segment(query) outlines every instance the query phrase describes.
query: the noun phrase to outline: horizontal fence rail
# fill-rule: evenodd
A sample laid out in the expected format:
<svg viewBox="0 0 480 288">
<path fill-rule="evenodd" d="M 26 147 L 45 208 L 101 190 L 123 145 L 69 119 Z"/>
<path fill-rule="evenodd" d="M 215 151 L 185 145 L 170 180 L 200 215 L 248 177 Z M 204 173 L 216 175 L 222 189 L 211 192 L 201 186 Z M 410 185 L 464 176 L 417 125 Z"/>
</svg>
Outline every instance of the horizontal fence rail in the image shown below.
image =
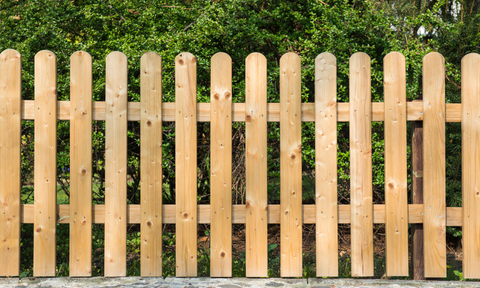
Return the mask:
<svg viewBox="0 0 480 288">
<path fill-rule="evenodd" d="M 408 276 L 408 224 L 424 224 L 425 277 L 446 277 L 446 226 L 461 226 L 463 230 L 464 256 L 464 278 L 480 278 L 479 212 L 480 146 L 480 54 L 469 54 L 462 60 L 462 104 L 445 103 L 445 64 L 442 54 L 430 53 L 423 60 L 423 101 L 406 102 L 405 57 L 397 52 L 388 53 L 384 62 L 385 103 L 371 102 L 370 57 L 363 53 L 355 53 L 350 60 L 350 103 L 336 103 L 336 58 L 331 54 L 322 52 L 315 60 L 315 103 L 301 103 L 301 59 L 296 53 L 287 53 L 280 59 L 280 103 L 267 103 L 267 60 L 262 54 L 252 53 L 246 58 L 245 103 L 234 103 L 235 97 L 232 93 L 232 61 L 226 53 L 215 54 L 211 60 L 211 103 L 197 103 L 197 58 L 186 51 L 175 58 L 175 103 L 162 103 L 162 58 L 152 51 L 142 56 L 140 70 L 141 102 L 127 102 L 127 57 L 121 52 L 111 52 L 106 59 L 106 101 L 92 101 L 92 57 L 81 50 L 71 56 L 71 101 L 57 101 L 56 55 L 49 51 L 40 51 L 35 58 L 35 100 L 21 100 L 21 55 L 12 49 L 0 53 L 0 216 L 0 276 L 18 276 L 20 272 L 20 223 L 34 223 L 34 276 L 55 276 L 56 260 L 56 224 L 70 224 L 70 276 L 91 276 L 92 223 L 105 224 L 105 276 L 126 276 L 127 224 L 139 223 L 141 228 L 141 276 L 162 276 L 162 224 L 176 224 L 176 277 L 193 277 L 197 276 L 197 225 L 211 224 L 211 277 L 232 277 L 232 224 L 246 224 L 246 277 L 268 277 L 268 224 L 281 224 L 281 277 L 302 277 L 302 224 L 316 224 L 316 273 L 318 277 L 338 277 L 338 224 L 350 224 L 352 239 L 352 276 L 374 276 L 373 224 L 385 224 L 387 276 Z M 462 183 L 463 207 L 446 207 L 445 188 L 445 122 L 462 122 Z M 424 204 L 407 204 L 407 121 L 423 121 L 423 172 Z M 56 120 L 70 121 L 70 205 L 56 205 Z M 211 122 L 211 205 L 197 205 L 197 122 Z M 34 204 L 21 204 L 21 120 L 35 120 L 35 169 Z M 175 122 L 176 133 L 175 150 L 176 194 L 176 205 L 163 205 L 162 198 L 162 122 Z M 140 144 L 141 204 L 127 204 L 127 121 L 140 121 L 141 133 Z M 246 205 L 232 205 L 232 122 L 245 122 Z M 302 122 L 315 122 L 316 170 L 315 205 L 302 205 Z M 351 205 L 339 205 L 337 199 L 337 122 L 350 122 Z M 280 122 L 280 156 L 281 190 L 280 205 L 267 205 L 267 122 Z M 92 205 L 92 121 L 105 121 L 105 205 Z M 375 204 L 372 200 L 372 121 L 385 122 L 385 204 Z"/>
</svg>

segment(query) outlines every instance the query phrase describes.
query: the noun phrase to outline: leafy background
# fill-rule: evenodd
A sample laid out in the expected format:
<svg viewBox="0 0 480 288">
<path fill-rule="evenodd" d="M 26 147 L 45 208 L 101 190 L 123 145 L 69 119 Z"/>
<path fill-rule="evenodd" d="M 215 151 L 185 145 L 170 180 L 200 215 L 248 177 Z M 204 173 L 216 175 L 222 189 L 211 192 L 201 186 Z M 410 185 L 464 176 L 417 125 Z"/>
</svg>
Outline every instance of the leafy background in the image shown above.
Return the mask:
<svg viewBox="0 0 480 288">
<path fill-rule="evenodd" d="M 174 102 L 174 57 L 185 50 L 197 56 L 197 102 L 209 102 L 210 59 L 216 52 L 227 52 L 233 59 L 233 102 L 245 102 L 245 58 L 252 52 L 261 52 L 268 60 L 268 102 L 279 102 L 279 59 L 285 52 L 296 52 L 302 59 L 302 102 L 314 102 L 314 59 L 321 52 L 330 52 L 336 56 L 338 67 L 337 100 L 341 102 L 349 102 L 348 69 L 350 55 L 359 51 L 367 53 L 371 58 L 372 101 L 383 102 L 383 58 L 391 51 L 401 52 L 407 59 L 407 101 L 422 98 L 422 59 L 428 52 L 437 51 L 444 55 L 446 62 L 446 102 L 460 104 L 460 61 L 465 54 L 479 51 L 480 27 L 479 0 L 326 0 L 285 1 L 233 0 L 222 1 L 78 0 L 66 1 L 48 0 L 0 1 L 0 51 L 11 48 L 22 53 L 22 99 L 34 100 L 34 56 L 39 50 L 49 49 L 57 55 L 58 83 L 58 100 L 69 100 L 69 58 L 75 51 L 84 50 L 91 54 L 93 59 L 93 96 L 95 101 L 103 101 L 105 96 L 105 58 L 111 51 L 122 51 L 128 58 L 128 101 L 140 101 L 140 58 L 146 51 L 155 51 L 163 58 L 163 102 Z M 446 181 L 448 206 L 461 206 L 461 131 L 459 123 L 446 123 Z M 315 174 L 314 123 L 302 123 L 303 184 L 304 204 L 314 204 Z M 57 147 L 58 203 L 69 203 L 69 121 L 58 121 Z M 245 158 L 245 127 L 243 123 L 233 123 L 233 202 L 240 205 L 245 199 L 245 171 L 243 166 Z M 22 203 L 33 202 L 34 121 L 22 121 Z M 94 121 L 93 126 L 93 204 L 104 203 L 104 172 L 105 127 L 103 121 Z M 139 152 L 140 127 L 138 122 L 128 122 L 128 202 L 138 204 L 140 195 Z M 198 203 L 209 203 L 209 143 L 210 123 L 198 123 Z M 349 123 L 338 123 L 338 199 L 341 204 L 349 204 Z M 384 152 L 383 123 L 373 122 L 372 128 L 374 204 L 384 203 Z M 174 203 L 175 195 L 174 154 L 175 124 L 166 122 L 164 126 L 163 163 L 164 203 Z M 268 123 L 268 183 L 269 203 L 279 203 L 279 123 Z M 33 226 L 24 224 L 22 228 L 22 276 L 30 276 L 32 271 Z M 68 225 L 58 225 L 57 275 L 68 275 Z M 139 226 L 131 224 L 128 235 L 129 259 L 128 275 L 138 275 Z M 94 225 L 94 275 L 103 275 L 103 225 Z M 175 245 L 174 228 L 166 226 L 164 263 L 174 263 L 174 250 L 167 248 Z M 199 252 L 200 262 L 199 275 L 208 275 L 208 246 Z M 234 275 L 244 275 L 244 259 L 240 250 L 234 262 Z M 448 226 L 449 241 L 458 242 L 461 230 Z M 277 244 L 271 244 L 271 267 L 278 266 L 274 253 Z M 208 236 L 208 226 L 198 231 Z M 175 275 L 166 265 L 165 275 Z M 272 268 L 271 276 L 277 275 L 278 269 Z M 342 266 L 347 278 L 350 271 Z M 348 266 L 347 259 L 339 265 Z M 382 226 L 374 232 L 381 234 Z"/>
</svg>

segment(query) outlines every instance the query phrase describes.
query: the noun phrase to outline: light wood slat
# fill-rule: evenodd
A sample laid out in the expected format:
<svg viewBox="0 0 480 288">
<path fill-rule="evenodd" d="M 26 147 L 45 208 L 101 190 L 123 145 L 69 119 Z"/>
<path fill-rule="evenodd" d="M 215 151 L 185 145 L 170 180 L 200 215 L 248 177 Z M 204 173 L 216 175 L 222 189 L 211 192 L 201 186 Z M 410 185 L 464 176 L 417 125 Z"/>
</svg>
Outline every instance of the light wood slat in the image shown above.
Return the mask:
<svg viewBox="0 0 480 288">
<path fill-rule="evenodd" d="M 211 233 L 211 248 L 210 277 L 232 277 L 232 190 L 231 185 L 232 177 L 232 61 L 229 55 L 225 53 L 216 53 L 211 60 L 211 132 Z"/>
<path fill-rule="evenodd" d="M 35 137 L 34 194 L 35 206 L 34 229 L 34 276 L 55 276 L 56 260 L 56 151 L 56 113 L 55 115 L 57 101 L 56 88 L 56 57 L 54 53 L 50 51 L 44 50 L 37 53 L 35 57 Z"/>
<path fill-rule="evenodd" d="M 280 60 L 280 169 L 281 176 L 280 178 L 281 200 L 281 241 L 280 246 L 281 252 L 281 256 L 280 260 L 282 277 L 302 277 L 302 233 L 303 229 L 302 222 L 302 165 L 301 142 L 301 59 L 297 54 L 291 52 L 282 56 Z"/>
<path fill-rule="evenodd" d="M 408 218 L 410 224 L 416 224 L 423 223 L 423 204 L 408 204 Z M 462 226 L 462 207 L 447 207 L 447 226 Z M 232 205 L 232 224 L 246 224 L 246 209 L 245 205 Z M 175 205 L 163 205 L 162 212 L 162 219 L 164 224 L 176 224 L 176 209 Z M 127 206 L 127 223 L 132 224 L 139 224 L 141 210 L 139 204 L 131 204 Z M 211 223 L 211 218 L 210 205 L 202 205 L 197 205 L 197 215 L 199 224 L 207 224 Z M 303 205 L 303 224 L 316 224 L 316 209 L 315 205 Z M 21 223 L 29 224 L 33 224 L 34 204 L 25 204 L 21 206 Z M 350 205 L 338 205 L 338 224 L 350 224 L 351 210 Z M 280 224 L 280 205 L 268 205 L 268 214 L 267 218 L 268 224 Z M 66 224 L 70 223 L 70 210 L 69 205 L 57 205 L 58 217 L 57 223 L 62 224 Z M 373 216 L 375 224 L 385 224 L 385 204 L 375 204 L 373 207 Z M 101 224 L 105 223 L 105 205 L 93 205 L 93 223 L 97 224 Z"/>
<path fill-rule="evenodd" d="M 143 55 L 140 60 L 141 64 L 140 70 L 141 80 L 140 88 L 141 100 L 141 123 L 140 127 L 141 131 L 140 146 L 141 205 L 141 266 L 141 275 L 145 277 L 147 276 L 162 277 L 162 180 L 163 176 L 162 169 L 162 70 L 162 60 L 160 56 L 153 52 L 148 52 Z"/>
<path fill-rule="evenodd" d="M 336 89 L 337 81 L 336 60 L 335 56 L 329 53 L 322 53 L 315 59 L 315 102 L 316 108 L 315 135 L 316 157 L 316 252 L 316 273 L 317 277 L 338 277 L 338 218 L 337 195 L 337 114 Z"/>
<path fill-rule="evenodd" d="M 352 261 L 352 276 L 357 277 L 374 276 L 373 249 L 373 218 L 372 195 L 372 158 L 371 135 L 371 91 L 370 58 L 367 54 L 359 52 L 354 54 L 350 59 L 350 153 L 351 179 L 350 183 L 351 195 L 351 241 L 352 249 L 351 253 Z"/>
<path fill-rule="evenodd" d="M 423 84 L 424 124 L 423 130 L 424 152 L 424 205 L 425 209 L 424 222 L 425 277 L 446 277 L 446 228 L 445 169 L 445 68 L 444 59 L 441 54 L 434 52 L 426 55 L 423 60 Z"/>
<path fill-rule="evenodd" d="M 268 209 L 267 202 L 267 62 L 265 56 L 259 53 L 252 53 L 246 59 L 246 96 L 245 94 L 246 108 L 245 116 L 246 122 L 246 212 L 246 277 L 268 277 L 267 230 L 267 213 Z"/>
<path fill-rule="evenodd" d="M 423 121 L 423 102 L 407 102 L 407 121 Z M 446 122 L 461 122 L 461 104 L 455 103 L 446 103 Z M 210 103 L 197 103 L 197 122 L 210 122 Z M 245 103 L 232 103 L 232 122 L 245 122 Z M 280 103 L 267 103 L 267 122 L 280 122 Z M 302 122 L 315 122 L 315 103 L 302 103 Z M 350 103 L 337 103 L 337 122 L 349 122 L 350 116 Z M 175 122 L 175 103 L 162 103 L 162 121 Z M 376 122 L 380 122 L 384 121 L 384 103 L 380 102 L 372 102 L 372 121 Z M 140 121 L 140 102 L 128 102 L 128 121 Z M 34 101 L 30 100 L 24 100 L 22 106 L 22 119 L 27 120 L 33 120 L 34 116 Z M 70 105 L 68 101 L 59 101 L 58 106 L 57 115 L 59 120 L 70 120 Z M 93 120 L 101 121 L 105 119 L 105 102 L 101 101 L 93 102 Z"/>
<path fill-rule="evenodd" d="M 465 56 L 462 60 L 462 132 L 462 200 L 464 212 L 463 216 L 463 278 L 480 278 L 480 188 L 480 55 L 471 53 Z"/>
<path fill-rule="evenodd" d="M 175 138 L 176 151 L 175 162 L 176 174 L 176 272 L 176 277 L 195 277 L 197 273 L 197 164 L 197 141 L 196 88 L 196 59 L 191 53 L 183 52 L 176 57 L 175 62 L 175 74 L 176 120 Z"/>
<path fill-rule="evenodd" d="M 406 81 L 405 58 L 401 53 L 393 52 L 387 55 L 384 60 L 385 122 L 385 191 L 386 217 L 386 274 L 389 276 L 408 276 L 408 230 L 407 173 L 407 137 L 406 130 L 407 126 L 406 115 Z"/>
<path fill-rule="evenodd" d="M 106 130 L 105 141 L 105 237 L 105 277 L 111 277 L 126 276 L 126 260 L 127 196 L 127 114 L 127 58 L 122 52 L 111 52 L 106 59 L 106 104 L 107 108 L 105 130 Z"/>
<path fill-rule="evenodd" d="M 9 49 L 4 51 L 0 54 L 0 164 L 0 209 L 0 276 L 18 276 L 20 272 L 20 222 L 21 172 L 21 109 L 22 111 L 21 102 L 21 55 L 17 51 Z"/>
<path fill-rule="evenodd" d="M 70 77 L 71 87 L 71 115 L 73 115 L 70 125 L 70 203 L 71 207 L 70 214 L 70 218 L 73 219 L 70 223 L 70 251 L 69 272 L 71 277 L 86 276 L 91 276 L 92 225 L 92 58 L 88 53 L 80 51 L 73 54 L 70 59 L 71 65 Z"/>
</svg>

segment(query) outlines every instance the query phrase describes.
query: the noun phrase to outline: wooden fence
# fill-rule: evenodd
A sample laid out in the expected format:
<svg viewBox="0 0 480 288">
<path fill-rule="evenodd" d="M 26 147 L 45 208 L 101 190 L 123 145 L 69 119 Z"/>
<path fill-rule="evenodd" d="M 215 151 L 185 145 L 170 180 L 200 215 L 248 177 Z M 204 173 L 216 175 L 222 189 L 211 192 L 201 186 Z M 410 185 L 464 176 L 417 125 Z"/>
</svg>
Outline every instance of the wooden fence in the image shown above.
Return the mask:
<svg viewBox="0 0 480 288">
<path fill-rule="evenodd" d="M 336 59 L 332 54 L 322 53 L 315 60 L 315 103 L 301 103 L 301 68 L 299 55 L 287 53 L 280 59 L 280 103 L 267 103 L 267 60 L 259 53 L 250 54 L 246 60 L 246 103 L 232 103 L 232 62 L 228 54 L 218 53 L 211 58 L 211 103 L 196 103 L 196 59 L 191 53 L 180 53 L 175 60 L 175 103 L 162 103 L 162 64 L 160 55 L 147 52 L 141 59 L 141 102 L 127 102 L 127 57 L 119 52 L 113 52 L 106 58 L 106 102 L 92 102 L 92 60 L 87 52 L 75 52 L 71 58 L 71 101 L 56 101 L 56 55 L 49 51 L 41 51 L 35 57 L 35 102 L 21 99 L 21 56 L 17 51 L 7 50 L 0 54 L 0 219 L 0 276 L 20 275 L 20 223 L 34 223 L 34 276 L 55 276 L 56 223 L 70 224 L 70 276 L 91 276 L 92 223 L 105 223 L 105 276 L 126 276 L 126 223 L 141 223 L 141 276 L 162 276 L 162 223 L 176 223 L 176 277 L 197 276 L 197 223 L 211 223 L 211 277 L 232 277 L 232 224 L 246 224 L 246 277 L 267 277 L 267 223 L 281 223 L 281 277 L 302 277 L 302 223 L 316 224 L 316 276 L 338 276 L 338 223 L 351 223 L 351 254 L 352 276 L 374 276 L 373 223 L 386 223 L 386 267 L 388 276 L 408 276 L 408 223 L 424 223 L 425 277 L 446 277 L 446 226 L 463 226 L 463 277 L 480 278 L 480 79 L 480 54 L 466 55 L 462 62 L 462 104 L 445 104 L 445 64 L 442 55 L 430 52 L 423 60 L 423 102 L 406 102 L 405 57 L 396 51 L 387 55 L 384 62 L 385 103 L 371 103 L 370 57 L 363 53 L 355 53 L 350 60 L 350 103 L 336 103 Z M 445 122 L 462 122 L 463 208 L 445 207 Z M 423 121 L 424 204 L 407 204 L 407 121 Z M 35 121 L 35 205 L 20 205 L 21 119 Z M 56 205 L 56 134 L 57 120 L 70 120 L 71 154 L 70 205 Z M 232 164 L 232 122 L 246 122 L 246 205 L 232 205 L 231 192 Z M 301 122 L 315 122 L 316 170 L 316 205 L 302 205 Z M 141 121 L 141 205 L 127 205 L 127 121 Z M 176 205 L 162 205 L 162 121 L 176 121 L 176 175 Z M 197 205 L 196 193 L 197 185 L 197 122 L 211 122 L 211 205 Z M 281 205 L 267 205 L 267 122 L 280 122 L 281 152 Z M 92 120 L 106 121 L 105 170 L 105 205 L 92 205 Z M 351 205 L 337 205 L 337 122 L 350 122 Z M 371 121 L 383 121 L 385 125 L 385 204 L 372 204 Z"/>
</svg>

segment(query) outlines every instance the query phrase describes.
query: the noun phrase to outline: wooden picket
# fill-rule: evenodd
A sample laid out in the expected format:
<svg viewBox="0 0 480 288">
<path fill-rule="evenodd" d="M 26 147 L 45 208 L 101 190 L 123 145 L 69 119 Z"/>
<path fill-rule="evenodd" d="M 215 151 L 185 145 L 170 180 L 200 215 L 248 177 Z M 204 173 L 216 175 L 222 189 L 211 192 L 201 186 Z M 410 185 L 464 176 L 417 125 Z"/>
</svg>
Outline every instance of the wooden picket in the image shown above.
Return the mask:
<svg viewBox="0 0 480 288">
<path fill-rule="evenodd" d="M 197 102 L 196 97 L 196 59 L 191 53 L 183 52 L 177 56 L 175 60 L 176 114 L 176 137 L 175 141 L 176 149 L 175 161 L 176 177 L 176 244 L 176 277 L 195 277 L 197 273 L 197 164 L 197 124 L 196 107 Z"/>
<path fill-rule="evenodd" d="M 350 59 L 350 103 L 337 103 L 336 57 L 324 52 L 315 59 L 315 103 L 302 103 L 302 70 L 300 56 L 289 52 L 280 59 L 280 103 L 267 103 L 267 59 L 260 53 L 251 53 L 245 61 L 245 103 L 234 103 L 232 81 L 232 59 L 225 52 L 212 56 L 210 103 L 197 103 L 196 71 L 198 59 L 185 51 L 175 58 L 175 103 L 162 103 L 162 58 L 154 52 L 145 53 L 140 60 L 140 102 L 127 102 L 127 57 L 119 52 L 111 52 L 106 59 L 106 101 L 92 101 L 92 57 L 82 50 L 71 55 L 71 101 L 57 101 L 56 80 L 56 55 L 49 51 L 41 51 L 35 57 L 35 100 L 21 100 L 21 55 L 15 50 L 5 50 L 0 55 L 0 181 L 4 183 L 0 190 L 0 276 L 16 276 L 20 274 L 20 223 L 34 223 L 34 276 L 56 276 L 56 224 L 70 224 L 70 253 L 69 270 L 71 276 L 92 276 L 92 223 L 105 224 L 105 277 L 126 276 L 127 224 L 141 224 L 141 276 L 162 276 L 162 224 L 176 224 L 176 277 L 193 277 L 197 275 L 197 224 L 211 224 L 211 277 L 232 277 L 232 224 L 245 224 L 246 277 L 268 277 L 268 224 L 280 224 L 280 265 L 282 277 L 303 277 L 302 224 L 316 224 L 316 277 L 338 277 L 338 224 L 351 224 L 351 241 L 352 277 L 374 276 L 373 245 L 373 224 L 386 224 L 386 276 L 408 276 L 408 224 L 424 223 L 425 277 L 446 277 L 446 226 L 463 226 L 463 277 L 480 278 L 479 210 L 477 180 L 480 176 L 480 54 L 466 55 L 462 62 L 462 103 L 445 103 L 445 65 L 443 56 L 432 52 L 423 59 L 423 102 L 406 102 L 406 76 L 405 57 L 395 51 L 384 58 L 384 103 L 371 103 L 370 57 L 364 53 L 355 53 Z M 445 122 L 462 122 L 462 179 L 463 207 L 446 207 L 445 150 Z M 407 121 L 423 121 L 424 204 L 407 204 Z M 35 120 L 35 204 L 21 204 L 21 120 Z M 70 122 L 70 204 L 56 205 L 56 135 L 57 119 Z M 211 204 L 197 205 L 197 122 L 211 122 Z M 176 204 L 162 204 L 162 121 L 175 121 Z M 246 200 L 244 205 L 232 205 L 232 122 L 245 122 Z M 341 205 L 337 203 L 337 122 L 350 122 L 351 205 Z M 316 171 L 315 204 L 302 205 L 302 122 L 315 122 Z M 140 146 L 141 204 L 127 204 L 127 121 L 140 121 Z M 94 120 L 105 121 L 105 205 L 92 205 L 92 124 Z M 372 202 L 372 121 L 385 121 L 385 204 Z M 280 122 L 280 204 L 269 205 L 267 195 L 267 122 Z"/>
<path fill-rule="evenodd" d="M 245 97 L 246 145 L 246 235 L 246 277 L 268 277 L 267 214 L 268 209 L 267 202 L 267 63 L 266 59 L 262 54 L 256 53 L 251 53 L 246 60 L 246 78 L 245 85 L 246 93 Z"/>
<path fill-rule="evenodd" d="M 425 277 L 446 277 L 446 210 L 445 187 L 446 183 L 445 172 L 445 65 L 443 56 L 438 53 L 434 52 L 426 55 L 423 60 L 423 85 L 424 125 L 423 129 L 424 155 L 424 203 L 424 228 L 425 238 L 424 242 L 425 264 Z"/>
<path fill-rule="evenodd" d="M 336 60 L 335 56 L 329 53 L 322 53 L 315 60 L 315 133 L 316 161 L 316 257 L 316 277 L 338 277 L 338 216 L 337 193 L 337 124 L 336 77 Z"/>
<path fill-rule="evenodd" d="M 280 163 L 281 213 L 281 256 L 280 260 L 282 277 L 302 277 L 302 235 L 303 229 L 302 222 L 302 171 L 301 136 L 301 61 L 299 56 L 294 53 L 286 53 L 280 60 L 280 147 Z"/>
<path fill-rule="evenodd" d="M 387 55 L 384 60 L 385 118 L 385 193 L 386 215 L 386 274 L 389 276 L 408 276 L 408 234 L 407 169 L 407 138 L 406 129 L 407 125 L 406 116 L 406 80 L 405 59 L 403 55 L 397 52 L 392 52 Z"/>
<path fill-rule="evenodd" d="M 71 204 L 70 216 L 71 220 L 70 225 L 70 276 L 91 276 L 92 223 L 92 151 L 92 60 L 90 55 L 85 52 L 82 51 L 74 53 L 71 57 L 71 100 L 70 149 L 71 157 L 70 174 L 70 206 Z"/>
<path fill-rule="evenodd" d="M 21 148 L 21 144 L 20 140 L 21 134 L 21 112 L 22 108 L 21 97 L 21 56 L 16 50 L 5 50 L 0 55 L 0 132 L 0 163 L 8 163 L 8 165 L 0 165 L 0 204 L 0 276 L 15 276 L 20 274 L 20 225 L 21 169 Z"/>
<path fill-rule="evenodd" d="M 226 53 L 216 53 L 211 60 L 211 101 L 212 105 L 211 114 L 211 217 L 211 277 L 232 277 L 232 271 L 232 168 L 232 60 Z"/>
<path fill-rule="evenodd" d="M 462 182 L 463 224 L 463 277 L 468 278 L 480 278 L 480 234 L 477 232 L 480 231 L 480 134 L 480 55 L 476 54 L 469 54 L 462 59 L 462 156 Z"/>
<path fill-rule="evenodd" d="M 143 55 L 141 59 L 141 106 L 143 113 L 141 113 L 141 153 L 140 157 L 141 193 L 141 250 L 141 276 L 162 277 L 162 181 L 162 94 L 162 59 L 157 53 L 150 52 Z"/>
<path fill-rule="evenodd" d="M 356 53 L 350 59 L 350 153 L 351 179 L 350 183 L 351 197 L 351 215 L 352 277 L 374 276 L 373 249 L 373 217 L 372 194 L 372 161 L 371 128 L 371 100 L 370 57 L 364 53 Z"/>
<path fill-rule="evenodd" d="M 106 115 L 105 128 L 106 132 L 105 137 L 105 260 L 105 277 L 111 277 L 126 276 L 127 209 L 127 181 L 127 88 L 127 58 L 123 53 L 117 52 L 112 52 L 107 56 L 106 63 Z"/>
<path fill-rule="evenodd" d="M 50 51 L 44 50 L 37 53 L 35 59 L 35 140 L 34 189 L 35 206 L 34 223 L 34 276 L 55 276 L 56 266 L 56 169 L 56 154 L 57 148 L 56 144 L 57 125 L 56 112 L 57 108 L 56 61 L 56 57 L 54 53 Z"/>
</svg>

